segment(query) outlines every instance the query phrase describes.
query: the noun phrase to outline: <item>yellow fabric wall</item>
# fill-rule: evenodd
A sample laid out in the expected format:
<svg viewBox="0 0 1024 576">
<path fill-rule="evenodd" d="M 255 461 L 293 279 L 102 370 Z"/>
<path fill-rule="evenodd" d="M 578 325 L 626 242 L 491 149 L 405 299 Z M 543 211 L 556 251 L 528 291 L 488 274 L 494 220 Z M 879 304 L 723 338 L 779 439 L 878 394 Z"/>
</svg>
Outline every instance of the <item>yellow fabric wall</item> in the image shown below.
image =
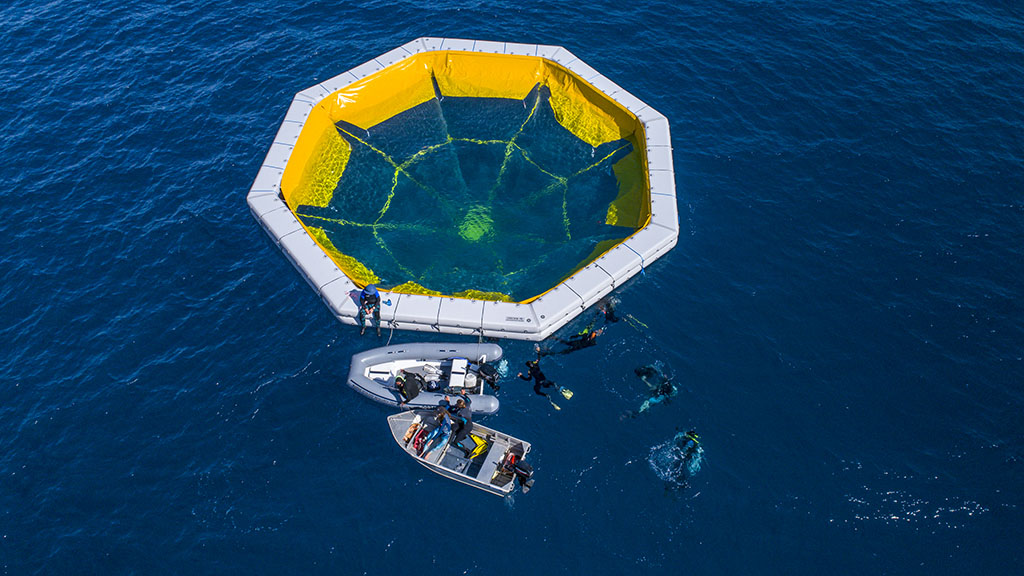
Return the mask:
<svg viewBox="0 0 1024 576">
<path fill-rule="evenodd" d="M 643 167 L 640 149 L 634 141 L 634 148 L 632 152 L 621 159 L 613 165 L 613 171 L 619 184 L 619 194 L 609 207 L 606 220 L 606 224 L 637 229 L 646 225 L 650 218 L 650 198 L 647 174 Z"/>
</svg>

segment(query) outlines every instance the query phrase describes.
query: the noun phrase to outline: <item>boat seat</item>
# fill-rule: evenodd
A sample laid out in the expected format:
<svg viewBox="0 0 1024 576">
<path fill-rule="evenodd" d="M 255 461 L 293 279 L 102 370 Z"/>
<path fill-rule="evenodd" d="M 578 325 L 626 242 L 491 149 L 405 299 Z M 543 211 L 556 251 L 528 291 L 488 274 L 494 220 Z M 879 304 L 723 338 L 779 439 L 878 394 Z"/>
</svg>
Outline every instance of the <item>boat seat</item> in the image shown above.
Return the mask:
<svg viewBox="0 0 1024 576">
<path fill-rule="evenodd" d="M 386 369 L 379 369 L 372 366 L 368 371 L 368 377 L 373 380 L 380 381 L 391 383 L 393 382 L 392 375 L 390 371 Z"/>
<path fill-rule="evenodd" d="M 453 358 L 448 387 L 455 388 L 464 388 L 468 365 L 468 360 L 464 358 Z"/>
<path fill-rule="evenodd" d="M 505 445 L 494 443 L 490 449 L 478 473 L 477 477 L 482 480 L 487 481 L 494 485 L 501 486 L 507 484 L 507 479 L 503 477 L 499 470 L 500 463 L 503 459 L 507 451 Z"/>
<path fill-rule="evenodd" d="M 465 473 L 467 468 L 471 463 L 471 461 L 463 457 L 461 453 L 458 449 L 453 450 L 447 449 L 442 459 L 438 462 L 442 467 L 462 473 Z"/>
</svg>

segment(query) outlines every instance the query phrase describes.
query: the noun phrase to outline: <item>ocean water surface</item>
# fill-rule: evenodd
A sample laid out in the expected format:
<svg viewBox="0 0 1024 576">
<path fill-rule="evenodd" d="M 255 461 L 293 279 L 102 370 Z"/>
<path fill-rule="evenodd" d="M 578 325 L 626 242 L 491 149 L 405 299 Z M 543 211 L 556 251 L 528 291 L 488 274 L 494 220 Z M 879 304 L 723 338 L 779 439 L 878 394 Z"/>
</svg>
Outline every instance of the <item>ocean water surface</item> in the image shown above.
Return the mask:
<svg viewBox="0 0 1024 576">
<path fill-rule="evenodd" d="M 1010 2 L 651 2 L 647 3 L 375 2 L 14 2 L 0 8 L 0 162 L 4 183 L 0 264 L 0 573 L 11 574 L 341 573 L 536 574 L 1020 574 L 1024 528 L 1024 293 L 1024 105 L 1024 14 Z M 433 475 L 395 449 L 384 420 L 391 410 L 358 397 L 343 384 L 350 355 L 381 342 L 338 324 L 251 217 L 244 198 L 294 93 L 422 35 L 562 45 L 670 118 L 681 223 L 678 247 L 616 293 L 624 320 L 610 326 L 595 348 L 544 360 L 546 374 L 576 393 L 556 410 L 521 381 L 505 380 L 500 411 L 486 423 L 534 442 L 535 488 L 505 501 Z M 704 459 L 685 485 L 659 477 L 658 447 L 690 427 L 700 431 Z M 674 399 L 629 419 L 647 395 L 633 369 L 658 361 L 671 370 L 680 389 Z M 502 342 L 514 372 L 532 353 L 530 343 Z M 424 336 L 395 331 L 391 342 L 412 342 Z"/>
</svg>

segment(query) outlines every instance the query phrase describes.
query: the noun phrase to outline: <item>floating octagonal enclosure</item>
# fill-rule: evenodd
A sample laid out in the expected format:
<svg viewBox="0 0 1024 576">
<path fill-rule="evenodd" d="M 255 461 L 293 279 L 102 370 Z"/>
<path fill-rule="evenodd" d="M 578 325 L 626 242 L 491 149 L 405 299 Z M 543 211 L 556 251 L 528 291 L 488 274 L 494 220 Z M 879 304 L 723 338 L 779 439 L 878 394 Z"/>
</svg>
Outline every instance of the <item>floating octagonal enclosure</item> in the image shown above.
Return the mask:
<svg viewBox="0 0 1024 576">
<path fill-rule="evenodd" d="M 671 249 L 678 239 L 678 221 L 668 120 L 561 47 L 422 37 L 296 95 L 247 197 L 252 213 L 340 321 L 354 325 L 359 291 L 367 283 L 377 283 L 383 293 L 382 322 L 399 329 L 542 340 Z M 460 117 L 457 110 L 486 105 L 485 123 Z M 474 277 L 473 268 L 500 268 L 507 273 Z M 517 259 L 527 266 L 510 270 L 503 267 Z M 538 279 L 542 284 L 522 282 L 517 278 Z M 482 177 L 484 186 L 469 185 Z M 539 132 L 546 121 L 549 135 Z"/>
</svg>

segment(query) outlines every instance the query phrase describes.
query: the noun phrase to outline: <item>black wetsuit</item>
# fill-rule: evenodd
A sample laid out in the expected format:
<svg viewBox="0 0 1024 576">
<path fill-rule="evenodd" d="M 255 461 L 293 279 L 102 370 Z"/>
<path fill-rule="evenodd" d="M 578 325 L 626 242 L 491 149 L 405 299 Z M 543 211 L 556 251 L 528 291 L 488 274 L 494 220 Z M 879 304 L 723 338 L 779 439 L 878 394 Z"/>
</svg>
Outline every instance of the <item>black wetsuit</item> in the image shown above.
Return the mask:
<svg viewBox="0 0 1024 576">
<path fill-rule="evenodd" d="M 462 442 L 472 431 L 473 426 L 472 419 L 472 412 L 468 405 L 458 410 L 453 404 L 449 409 L 452 415 L 454 444 L 468 453 Z"/>
<path fill-rule="evenodd" d="M 567 339 L 559 339 L 560 343 L 564 344 L 566 348 L 557 352 L 547 349 L 539 349 L 537 352 L 539 359 L 545 356 L 556 354 L 567 354 L 589 347 L 596 345 L 597 341 L 597 336 L 596 332 L 585 332 L 587 333 L 576 334 Z"/>
<path fill-rule="evenodd" d="M 670 380 L 666 380 L 658 386 L 654 392 L 653 396 L 668 396 L 672 395 L 676 390 L 674 386 L 672 385 Z"/>
<path fill-rule="evenodd" d="M 543 396 L 548 396 L 548 394 L 542 391 L 541 388 L 556 387 L 555 383 L 548 380 L 540 369 L 539 364 L 535 363 L 529 366 L 528 375 L 523 375 L 520 373 L 519 377 L 524 380 L 528 381 L 532 380 L 535 382 L 533 388 L 536 394 Z"/>
<path fill-rule="evenodd" d="M 565 340 L 560 341 L 568 347 L 558 353 L 560 354 L 566 354 L 589 347 L 596 345 L 597 341 L 597 334 L 595 332 L 591 332 L 584 334 L 576 334 Z"/>
<path fill-rule="evenodd" d="M 615 313 L 613 306 L 609 304 L 601 310 L 603 312 L 604 318 L 606 324 L 611 323 L 615 323 L 619 321 L 619 319 Z"/>
</svg>

